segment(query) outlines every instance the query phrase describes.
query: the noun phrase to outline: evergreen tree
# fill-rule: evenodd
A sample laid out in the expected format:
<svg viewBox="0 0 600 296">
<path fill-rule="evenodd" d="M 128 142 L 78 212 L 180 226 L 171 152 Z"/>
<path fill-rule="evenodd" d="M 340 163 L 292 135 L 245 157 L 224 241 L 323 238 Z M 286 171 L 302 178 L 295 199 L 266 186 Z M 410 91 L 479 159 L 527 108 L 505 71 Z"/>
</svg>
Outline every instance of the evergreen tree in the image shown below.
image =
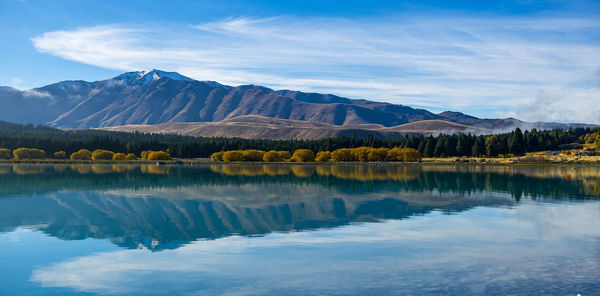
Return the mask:
<svg viewBox="0 0 600 296">
<path fill-rule="evenodd" d="M 436 143 L 435 140 L 431 137 L 429 138 L 427 138 L 423 153 L 423 156 L 426 157 L 433 157 L 434 155 L 434 151 Z"/>
<path fill-rule="evenodd" d="M 481 136 L 476 138 L 473 144 L 471 151 L 472 156 L 480 157 L 486 153 L 485 141 L 483 137 L 482 138 Z"/>
<path fill-rule="evenodd" d="M 455 133 L 454 135 L 453 135 L 446 137 L 446 141 L 444 147 L 444 155 L 447 156 L 456 156 L 457 154 L 456 148 L 457 146 L 457 140 L 458 138 Z"/>
<path fill-rule="evenodd" d="M 425 141 L 421 139 L 417 150 L 423 155 L 424 155 L 425 145 L 426 145 L 426 141 Z"/>
<path fill-rule="evenodd" d="M 493 135 L 494 136 L 489 136 L 486 140 L 486 155 L 489 157 L 497 156 L 498 154 L 498 142 L 497 137 Z"/>
<path fill-rule="evenodd" d="M 522 155 L 525 151 L 523 136 L 522 132 L 521 132 L 520 128 L 517 127 L 515 131 L 511 132 L 511 134 L 508 141 L 508 152 L 514 155 Z"/>
<path fill-rule="evenodd" d="M 437 157 L 441 157 L 446 156 L 446 148 L 447 140 L 445 135 L 442 134 L 438 136 L 438 137 L 434 152 L 434 156 Z"/>
<path fill-rule="evenodd" d="M 471 156 L 472 154 L 471 148 L 472 146 L 469 140 L 470 136 L 471 137 L 470 133 L 468 136 L 463 134 L 460 134 L 458 138 L 456 147 L 457 155 L 462 156 Z"/>
</svg>

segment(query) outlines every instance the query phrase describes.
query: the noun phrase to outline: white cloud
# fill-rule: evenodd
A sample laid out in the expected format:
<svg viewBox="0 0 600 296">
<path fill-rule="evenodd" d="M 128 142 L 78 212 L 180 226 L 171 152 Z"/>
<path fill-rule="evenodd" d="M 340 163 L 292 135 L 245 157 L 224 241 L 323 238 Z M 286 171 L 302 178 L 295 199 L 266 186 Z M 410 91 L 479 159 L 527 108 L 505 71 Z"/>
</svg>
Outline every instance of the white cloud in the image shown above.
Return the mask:
<svg viewBox="0 0 600 296">
<path fill-rule="evenodd" d="M 22 93 L 25 98 L 45 99 L 53 99 L 52 95 L 44 91 L 39 91 L 34 89 L 30 89 L 28 90 L 24 90 Z"/>
<path fill-rule="evenodd" d="M 514 113 L 527 120 L 538 119 L 523 109 L 530 105 L 536 111 L 535 103 L 539 93 L 559 88 L 568 93 L 577 93 L 582 104 L 594 104 L 597 100 L 597 74 L 600 57 L 600 45 L 593 40 L 597 34 L 589 33 L 600 29 L 600 24 L 595 20 L 583 18 L 503 18 L 407 16 L 398 15 L 376 19 L 308 18 L 278 17 L 262 19 L 234 18 L 186 26 L 141 27 L 133 25 L 112 25 L 46 33 L 31 39 L 37 49 L 66 59 L 113 69 L 130 70 L 157 68 L 176 71 L 199 80 L 214 80 L 227 84 L 261 84 L 274 88 L 284 88 L 334 93 L 339 95 L 413 105 L 459 110 L 479 110 L 487 116 Z M 600 123 L 599 119 L 585 110 L 578 109 L 560 119 L 566 121 L 583 121 Z M 559 108 L 569 101 L 552 102 Z M 498 110 L 494 114 L 486 110 Z"/>
<path fill-rule="evenodd" d="M 513 113 L 508 114 L 519 118 L 527 117 L 531 120 L 540 121 L 564 121 L 569 119 L 589 122 L 600 123 L 600 105 L 597 103 L 600 102 L 600 89 L 596 88 L 580 89 L 552 88 L 548 88 L 540 92 L 535 100 L 518 106 L 517 110 Z"/>
</svg>

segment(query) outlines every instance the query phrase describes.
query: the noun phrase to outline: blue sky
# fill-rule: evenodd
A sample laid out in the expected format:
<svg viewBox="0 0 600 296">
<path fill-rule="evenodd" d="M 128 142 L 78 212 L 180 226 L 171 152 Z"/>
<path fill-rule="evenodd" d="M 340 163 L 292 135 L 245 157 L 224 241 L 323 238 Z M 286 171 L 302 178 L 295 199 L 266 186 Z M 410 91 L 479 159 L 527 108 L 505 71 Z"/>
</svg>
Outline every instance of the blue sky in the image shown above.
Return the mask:
<svg viewBox="0 0 600 296">
<path fill-rule="evenodd" d="M 101 80 L 129 71 L 154 68 L 178 72 L 199 80 L 213 80 L 232 85 L 255 83 L 278 89 L 282 88 L 332 93 L 353 98 L 363 98 L 425 108 L 433 111 L 456 110 L 483 117 L 515 117 L 526 120 L 600 122 L 600 41 L 600 1 L 233 1 L 58 1 L 0 0 L 0 31 L 4 39 L 0 48 L 0 84 L 25 89 L 70 79 Z"/>
</svg>

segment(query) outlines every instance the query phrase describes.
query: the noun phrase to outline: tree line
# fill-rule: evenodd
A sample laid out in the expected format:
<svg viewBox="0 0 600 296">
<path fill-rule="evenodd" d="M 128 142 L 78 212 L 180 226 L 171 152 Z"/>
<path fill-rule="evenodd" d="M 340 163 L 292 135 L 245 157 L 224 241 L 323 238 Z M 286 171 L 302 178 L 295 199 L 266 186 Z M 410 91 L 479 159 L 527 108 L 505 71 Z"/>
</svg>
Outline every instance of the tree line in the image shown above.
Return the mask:
<svg viewBox="0 0 600 296">
<path fill-rule="evenodd" d="M 561 145 L 583 141 L 586 134 L 600 133 L 600 129 L 580 128 L 565 130 L 558 129 L 522 131 L 518 128 L 510 132 L 491 135 L 473 135 L 469 134 L 409 135 L 398 138 L 387 138 L 347 136 L 315 140 L 276 140 L 187 136 L 168 134 L 152 134 L 119 132 L 95 130 L 61 130 L 39 125 L 24 125 L 0 122 L 0 147 L 12 150 L 22 147 L 26 147 L 44 150 L 50 155 L 63 150 L 67 156 L 82 149 L 92 151 L 100 149 L 138 155 L 147 150 L 165 151 L 174 157 L 185 158 L 210 157 L 214 152 L 252 149 L 266 151 L 295 151 L 299 149 L 307 149 L 315 152 L 326 151 L 334 151 L 338 149 L 366 147 L 377 148 L 414 148 L 424 157 L 479 156 L 493 157 L 506 154 L 521 155 L 528 152 L 551 150 L 559 150 Z"/>
</svg>

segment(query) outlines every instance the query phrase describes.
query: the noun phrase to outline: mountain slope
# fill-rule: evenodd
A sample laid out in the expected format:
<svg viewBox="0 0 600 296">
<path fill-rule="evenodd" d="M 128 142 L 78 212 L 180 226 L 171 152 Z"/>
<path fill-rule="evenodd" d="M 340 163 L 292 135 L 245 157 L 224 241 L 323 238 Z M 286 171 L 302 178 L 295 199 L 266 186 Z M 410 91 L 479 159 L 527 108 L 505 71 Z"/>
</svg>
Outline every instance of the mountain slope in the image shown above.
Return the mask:
<svg viewBox="0 0 600 296">
<path fill-rule="evenodd" d="M 127 125 L 101 128 L 105 130 L 131 132 L 177 134 L 193 136 L 214 137 L 236 137 L 252 139 L 272 139 L 276 140 L 287 139 L 304 139 L 309 140 L 357 135 L 390 138 L 399 137 L 409 134 L 429 134 L 441 132 L 450 133 L 458 132 L 483 134 L 492 132 L 486 129 L 476 128 L 441 120 L 424 120 L 391 127 L 387 127 L 377 124 L 365 124 L 349 126 L 341 126 L 329 124 L 295 120 L 273 118 L 254 115 L 247 115 L 216 122 L 192 122 L 166 123 L 154 125 Z"/>
<path fill-rule="evenodd" d="M 114 126 L 128 124 L 156 124 L 170 122 L 213 122 L 244 115 L 257 115 L 269 117 L 327 123 L 337 125 L 351 125 L 367 123 L 377 123 L 387 127 L 424 119 L 438 119 L 436 115 L 427 111 L 389 104 L 345 99 L 331 101 L 330 95 L 312 94 L 293 92 L 275 92 L 267 88 L 255 86 L 225 87 L 198 81 L 174 80 L 167 77 L 151 80 L 146 84 L 114 84 L 111 80 L 100 82 L 87 98 L 74 108 L 49 123 L 55 127 L 82 128 Z"/>
</svg>

